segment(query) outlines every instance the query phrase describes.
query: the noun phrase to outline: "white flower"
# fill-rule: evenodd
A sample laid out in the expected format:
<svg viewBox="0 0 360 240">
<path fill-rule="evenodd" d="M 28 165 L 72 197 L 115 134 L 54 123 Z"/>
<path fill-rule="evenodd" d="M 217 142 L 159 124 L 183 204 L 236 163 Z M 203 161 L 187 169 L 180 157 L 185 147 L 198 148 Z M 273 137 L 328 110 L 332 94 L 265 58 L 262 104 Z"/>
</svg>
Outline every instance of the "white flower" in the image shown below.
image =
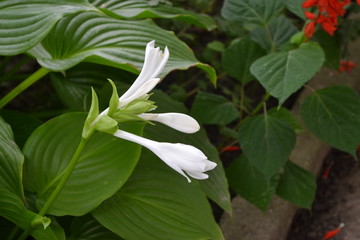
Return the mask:
<svg viewBox="0 0 360 240">
<path fill-rule="evenodd" d="M 193 146 L 179 143 L 158 142 L 141 137 L 121 130 L 117 130 L 114 134 L 114 136 L 133 142 L 134 142 L 147 148 L 155 154 L 169 166 L 182 175 L 190 182 L 191 181 L 184 171 L 190 176 L 196 179 L 207 179 L 208 175 L 203 172 L 208 171 L 214 169 L 217 165 L 216 163 L 209 161 L 202 151 Z"/>
<path fill-rule="evenodd" d="M 197 132 L 200 128 L 200 126 L 196 120 L 188 115 L 180 113 L 161 113 L 157 114 L 153 113 L 144 113 L 137 116 L 145 120 L 154 121 L 160 122 L 170 127 L 182 132 L 187 133 L 193 133 Z"/>
</svg>

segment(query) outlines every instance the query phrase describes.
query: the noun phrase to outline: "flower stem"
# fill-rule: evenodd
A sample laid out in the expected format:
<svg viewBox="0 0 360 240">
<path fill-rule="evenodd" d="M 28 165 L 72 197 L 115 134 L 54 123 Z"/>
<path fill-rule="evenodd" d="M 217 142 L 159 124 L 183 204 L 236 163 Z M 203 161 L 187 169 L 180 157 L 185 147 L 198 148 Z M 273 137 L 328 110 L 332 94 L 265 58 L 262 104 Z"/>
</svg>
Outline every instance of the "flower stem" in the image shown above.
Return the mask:
<svg viewBox="0 0 360 240">
<path fill-rule="evenodd" d="M 41 68 L 31 75 L 16 87 L 12 90 L 4 97 L 0 100 L 0 109 L 2 108 L 13 99 L 22 92 L 37 81 L 48 73 L 50 72 L 50 70 L 43 68 Z"/>
<path fill-rule="evenodd" d="M 59 195 L 61 191 L 69 179 L 80 157 L 83 150 L 91 136 L 91 135 L 87 138 L 81 138 L 81 140 L 70 162 L 66 168 L 65 167 L 64 173 L 55 189 L 45 203 L 38 214 L 38 215 L 43 216 L 47 213 L 48 210 Z M 20 237 L 19 236 L 18 240 L 24 240 L 30 234 L 31 230 L 32 229 L 27 229 L 29 230 L 24 231 Z"/>
</svg>

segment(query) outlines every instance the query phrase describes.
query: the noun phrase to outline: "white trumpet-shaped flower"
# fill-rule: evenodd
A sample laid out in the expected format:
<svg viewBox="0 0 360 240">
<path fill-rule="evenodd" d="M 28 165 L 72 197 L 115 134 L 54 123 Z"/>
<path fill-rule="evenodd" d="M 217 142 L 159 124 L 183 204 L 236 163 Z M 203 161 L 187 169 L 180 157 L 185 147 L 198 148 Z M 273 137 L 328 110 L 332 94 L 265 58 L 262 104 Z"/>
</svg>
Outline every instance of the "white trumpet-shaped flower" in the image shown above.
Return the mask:
<svg viewBox="0 0 360 240">
<path fill-rule="evenodd" d="M 217 164 L 208 160 L 202 151 L 193 146 L 179 143 L 156 142 L 118 129 L 113 135 L 126 140 L 134 142 L 142 146 L 147 148 L 155 154 L 169 166 L 182 175 L 190 182 L 188 175 L 196 179 L 205 179 L 209 177 L 204 172 L 214 169 Z M 130 109 L 128 108 L 136 99 L 147 99 L 149 93 L 160 81 L 159 75 L 163 69 L 169 57 L 169 52 L 166 46 L 163 53 L 159 48 L 154 48 L 155 41 L 152 41 L 147 44 L 145 54 L 145 59 L 143 67 L 140 74 L 129 89 L 119 98 L 118 110 L 121 112 Z M 144 113 L 137 113 L 137 117 L 149 121 L 157 121 L 184 133 L 193 133 L 198 131 L 200 127 L 196 120 L 186 114 L 178 113 L 160 113 L 156 114 Z M 94 120 L 93 125 L 105 115 L 109 114 L 109 108 L 98 115 L 98 117 Z"/>
<path fill-rule="evenodd" d="M 208 175 L 203 172 L 208 171 L 214 169 L 217 165 L 216 163 L 209 161 L 202 151 L 193 146 L 179 143 L 158 142 L 141 137 L 121 130 L 117 130 L 114 134 L 114 136 L 136 143 L 148 149 L 158 156 L 162 160 L 169 166 L 176 171 L 185 177 L 190 183 L 191 181 L 184 171 L 190 176 L 196 179 L 207 179 Z"/>
<path fill-rule="evenodd" d="M 144 113 L 137 116 L 145 120 L 152 121 L 156 121 L 164 124 L 172 128 L 185 133 L 193 133 L 197 132 L 200 128 L 200 126 L 196 120 L 188 115 L 180 113 L 158 113 L 160 114 L 152 113 Z"/>
</svg>

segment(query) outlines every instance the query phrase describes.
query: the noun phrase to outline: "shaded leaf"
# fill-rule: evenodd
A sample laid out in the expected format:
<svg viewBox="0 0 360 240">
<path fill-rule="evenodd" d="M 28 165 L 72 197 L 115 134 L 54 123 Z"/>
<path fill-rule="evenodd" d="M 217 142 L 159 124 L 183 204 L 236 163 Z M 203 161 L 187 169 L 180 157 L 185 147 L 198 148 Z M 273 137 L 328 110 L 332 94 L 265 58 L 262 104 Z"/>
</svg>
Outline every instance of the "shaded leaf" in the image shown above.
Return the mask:
<svg viewBox="0 0 360 240">
<path fill-rule="evenodd" d="M 323 30 L 318 30 L 314 35 L 317 41 L 320 45 L 324 51 L 326 60 L 325 59 L 325 64 L 326 66 L 335 70 L 339 70 L 340 64 L 340 60 L 341 56 L 340 51 L 341 47 L 340 46 L 339 40 L 334 36 L 329 35 L 328 33 Z"/>
<path fill-rule="evenodd" d="M 287 0 L 285 1 L 286 5 L 286 8 L 293 13 L 299 17 L 304 20 L 306 20 L 306 18 L 304 12 L 304 8 L 302 8 L 302 3 L 306 0 Z"/>
<path fill-rule="evenodd" d="M 252 41 L 248 39 L 236 39 L 231 42 L 230 46 L 224 51 L 222 58 L 222 65 L 226 73 L 235 78 L 241 82 L 245 84 L 255 79 L 253 75 L 250 72 L 250 67 L 253 62 L 260 57 L 265 55 L 266 53 L 259 45 Z"/>
<path fill-rule="evenodd" d="M 225 0 L 221 12 L 222 16 L 226 19 L 234 21 L 238 21 L 243 23 L 247 25 L 251 25 L 251 27 L 256 26 L 265 26 L 269 23 L 272 18 L 277 16 L 281 12 L 284 7 L 284 0 L 274 0 L 270 1 L 266 0 Z"/>
<path fill-rule="evenodd" d="M 293 128 L 295 132 L 299 132 L 303 131 L 303 127 L 291 112 L 285 108 L 281 107 L 282 108 L 273 108 L 269 110 L 268 109 L 268 114 L 282 120 L 282 121 L 286 122 Z"/>
<path fill-rule="evenodd" d="M 336 86 L 318 90 L 304 100 L 301 106 L 301 117 L 306 125 L 318 138 L 336 148 L 349 153 L 355 157 L 356 155 L 356 149 L 360 143 L 360 97 L 356 91 L 346 86 Z"/>
<path fill-rule="evenodd" d="M 226 169 L 226 173 L 229 181 L 230 187 L 238 194 L 245 199 L 259 208 L 264 211 L 267 210 L 268 206 L 271 201 L 273 196 L 275 193 L 278 182 L 278 177 L 277 175 L 270 180 L 261 172 L 254 167 L 244 155 L 240 155 L 242 156 L 233 161 L 230 166 Z"/>
<path fill-rule="evenodd" d="M 245 155 L 256 169 L 260 171 L 269 179 L 283 167 L 295 145 L 296 137 L 294 130 L 285 122 L 281 119 L 275 116 L 262 114 L 248 119 L 241 125 L 239 132 L 239 141 L 242 149 Z"/>
<path fill-rule="evenodd" d="M 285 199 L 301 207 L 306 208 L 310 210 L 313 201 L 315 197 L 316 189 L 316 177 L 312 174 L 304 169 L 298 166 L 290 161 L 288 161 L 284 168 L 284 173 L 281 174 L 279 184 L 276 191 L 276 194 Z"/>
<path fill-rule="evenodd" d="M 199 91 L 197 95 L 192 106 L 191 113 L 194 117 L 202 123 L 207 124 L 215 124 L 226 125 L 234 120 L 239 117 L 239 112 L 234 104 L 230 101 L 224 97 L 219 95 L 203 92 Z"/>
</svg>

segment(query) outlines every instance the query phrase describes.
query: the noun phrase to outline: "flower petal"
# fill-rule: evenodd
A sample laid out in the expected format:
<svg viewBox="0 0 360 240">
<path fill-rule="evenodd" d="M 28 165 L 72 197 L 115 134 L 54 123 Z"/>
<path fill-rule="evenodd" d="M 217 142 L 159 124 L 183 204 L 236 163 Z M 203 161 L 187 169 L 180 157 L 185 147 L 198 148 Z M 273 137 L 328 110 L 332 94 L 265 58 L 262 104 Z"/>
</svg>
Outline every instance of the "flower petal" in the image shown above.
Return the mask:
<svg viewBox="0 0 360 240">
<path fill-rule="evenodd" d="M 139 115 L 138 116 L 146 120 L 152 121 L 156 121 L 164 124 L 179 131 L 186 133 L 193 133 L 197 132 L 200 128 L 200 126 L 196 120 L 190 116 L 185 114 L 179 113 L 162 113 L 156 114 L 148 113 L 144 113 Z"/>
</svg>

